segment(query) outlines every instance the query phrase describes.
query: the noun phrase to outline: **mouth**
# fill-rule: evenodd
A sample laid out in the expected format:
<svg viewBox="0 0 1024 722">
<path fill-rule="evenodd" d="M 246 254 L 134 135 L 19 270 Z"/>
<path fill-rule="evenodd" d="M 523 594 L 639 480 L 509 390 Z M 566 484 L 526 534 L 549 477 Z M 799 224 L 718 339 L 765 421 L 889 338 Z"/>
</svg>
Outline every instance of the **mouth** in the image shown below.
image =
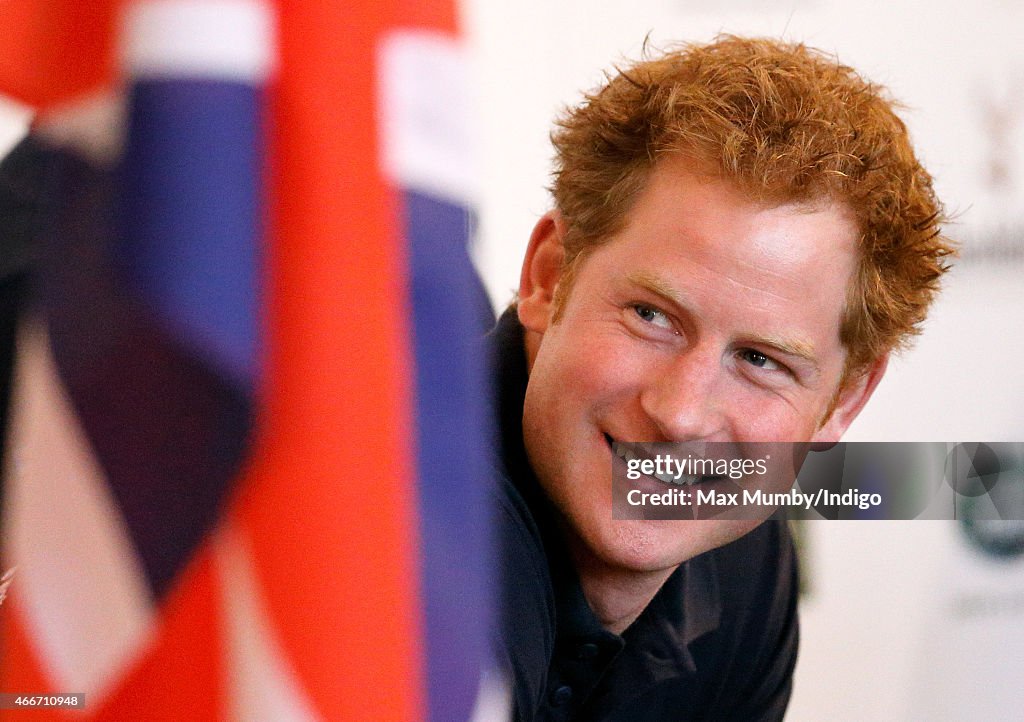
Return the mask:
<svg viewBox="0 0 1024 722">
<path fill-rule="evenodd" d="M 607 434 L 604 434 L 606 442 L 614 455 L 627 464 L 634 462 L 634 467 L 644 475 L 668 484 L 691 486 L 697 484 L 721 481 L 727 477 L 720 475 L 694 474 L 685 473 L 686 465 L 693 462 L 700 466 L 704 460 L 688 455 L 684 464 L 676 449 L 666 448 L 659 451 L 651 451 L 649 447 L 659 445 L 622 442 L 616 440 Z M 672 447 L 668 443 L 659 446 Z"/>
</svg>

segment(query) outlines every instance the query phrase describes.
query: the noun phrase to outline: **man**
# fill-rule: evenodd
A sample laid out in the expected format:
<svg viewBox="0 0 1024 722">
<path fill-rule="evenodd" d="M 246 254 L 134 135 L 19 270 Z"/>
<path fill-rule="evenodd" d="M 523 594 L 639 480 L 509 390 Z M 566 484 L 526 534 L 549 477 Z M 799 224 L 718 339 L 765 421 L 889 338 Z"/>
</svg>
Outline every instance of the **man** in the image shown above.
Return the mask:
<svg viewBox="0 0 1024 722">
<path fill-rule="evenodd" d="M 889 355 L 915 333 L 928 308 L 951 249 L 938 234 L 941 211 L 928 174 L 915 158 L 905 128 L 881 90 L 824 55 L 799 45 L 726 37 L 708 45 L 691 45 L 621 71 L 558 122 L 553 193 L 556 207 L 537 222 L 525 256 L 517 301 L 494 332 L 499 354 L 503 453 L 508 483 L 504 502 L 506 635 L 519 718 L 598 720 L 781 719 L 788 701 L 797 643 L 795 561 L 784 522 L 715 519 L 710 521 L 618 520 L 612 514 L 612 465 L 622 442 L 837 442 L 882 379 Z"/>
</svg>

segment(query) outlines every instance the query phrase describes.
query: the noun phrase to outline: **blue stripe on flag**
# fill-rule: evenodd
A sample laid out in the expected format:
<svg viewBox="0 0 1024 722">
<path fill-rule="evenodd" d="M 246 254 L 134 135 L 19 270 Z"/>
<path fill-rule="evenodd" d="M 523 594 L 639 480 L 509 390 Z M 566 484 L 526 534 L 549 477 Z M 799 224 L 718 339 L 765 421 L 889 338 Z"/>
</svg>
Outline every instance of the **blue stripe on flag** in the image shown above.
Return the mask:
<svg viewBox="0 0 1024 722">
<path fill-rule="evenodd" d="M 422 576 L 425 601 L 429 720 L 469 719 L 482 672 L 491 667 L 490 633 L 493 628 L 495 568 L 490 527 L 490 474 L 489 449 L 493 437 L 483 338 L 494 322 L 489 302 L 466 252 L 470 215 L 464 208 L 407 190 L 403 195 L 412 272 L 417 376 L 417 418 L 423 560 Z"/>
<path fill-rule="evenodd" d="M 260 187 L 262 175 L 260 106 L 262 91 L 248 84 L 204 79 L 143 79 L 134 85 L 131 97 L 129 134 L 124 173 L 126 240 L 120 257 L 139 292 L 168 323 L 171 331 L 190 347 L 238 381 L 252 387 L 257 367 L 257 290 Z"/>
</svg>

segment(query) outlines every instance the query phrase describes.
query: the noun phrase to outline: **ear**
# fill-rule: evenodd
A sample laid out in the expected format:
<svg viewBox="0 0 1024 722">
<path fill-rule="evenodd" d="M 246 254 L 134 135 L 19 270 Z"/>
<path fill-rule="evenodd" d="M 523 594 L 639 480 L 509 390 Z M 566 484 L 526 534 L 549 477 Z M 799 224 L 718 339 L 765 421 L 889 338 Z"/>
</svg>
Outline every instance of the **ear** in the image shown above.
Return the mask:
<svg viewBox="0 0 1024 722">
<path fill-rule="evenodd" d="M 890 357 L 886 354 L 872 363 L 869 367 L 856 378 L 845 384 L 843 389 L 839 392 L 839 398 L 831 414 L 822 424 L 811 440 L 813 450 L 825 450 L 836 444 L 869 400 L 885 373 Z"/>
<path fill-rule="evenodd" d="M 556 289 L 561 276 L 564 253 L 563 242 L 565 235 L 565 224 L 558 211 L 550 211 L 539 219 L 532 232 L 522 268 L 519 289 L 518 314 L 520 321 L 526 329 L 542 334 L 547 330 L 553 311 L 553 301 Z"/>
</svg>

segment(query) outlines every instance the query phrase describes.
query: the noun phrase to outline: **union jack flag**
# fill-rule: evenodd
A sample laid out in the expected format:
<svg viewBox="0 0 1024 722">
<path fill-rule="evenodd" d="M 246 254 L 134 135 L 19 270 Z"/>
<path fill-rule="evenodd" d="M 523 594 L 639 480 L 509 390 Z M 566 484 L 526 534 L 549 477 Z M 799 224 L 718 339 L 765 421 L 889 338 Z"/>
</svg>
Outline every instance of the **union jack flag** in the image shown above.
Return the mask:
<svg viewBox="0 0 1024 722">
<path fill-rule="evenodd" d="M 489 325 L 489 306 L 467 256 L 474 181 L 469 155 L 466 69 L 452 2 L 273 2 L 269 0 L 6 1 L 0 52 L 0 90 L 39 108 L 30 143 L 16 150 L 39 175 L 39 220 L 17 332 L 15 374 L 4 459 L 2 568 L 18 567 L 0 611 L 0 693 L 84 692 L 88 719 L 403 720 L 502 719 L 507 695 L 492 663 L 493 584 L 488 499 L 490 423 L 483 359 L 476 341 Z M 62 720 L 59 709 L 33 713 Z"/>
</svg>

